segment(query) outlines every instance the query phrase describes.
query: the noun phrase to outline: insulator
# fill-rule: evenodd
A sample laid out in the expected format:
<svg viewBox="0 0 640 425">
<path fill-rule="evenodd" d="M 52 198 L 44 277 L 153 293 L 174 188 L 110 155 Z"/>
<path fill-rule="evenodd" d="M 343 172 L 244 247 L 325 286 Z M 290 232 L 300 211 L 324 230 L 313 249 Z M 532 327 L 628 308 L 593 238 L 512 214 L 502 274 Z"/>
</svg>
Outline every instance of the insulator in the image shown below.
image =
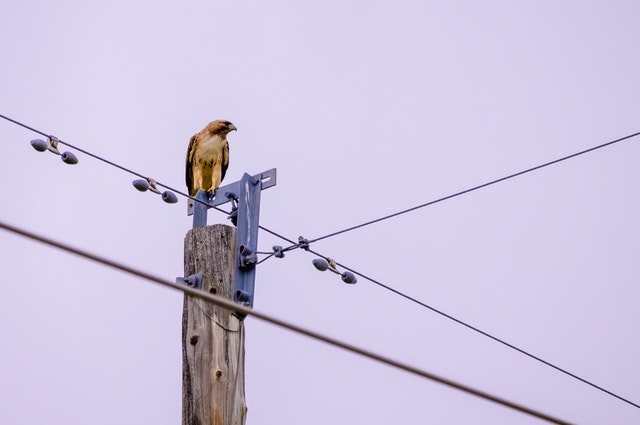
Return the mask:
<svg viewBox="0 0 640 425">
<path fill-rule="evenodd" d="M 173 204 L 178 202 L 178 199 L 176 195 L 172 192 L 167 190 L 162 193 L 162 200 L 167 203 Z"/>
<path fill-rule="evenodd" d="M 357 280 L 356 276 L 352 273 L 348 271 L 346 271 L 341 274 L 342 281 L 348 284 L 354 284 L 358 281 Z"/>
<path fill-rule="evenodd" d="M 142 192 L 147 191 L 149 188 L 149 183 L 144 179 L 137 179 L 132 182 L 133 186 L 138 190 Z"/>
<path fill-rule="evenodd" d="M 30 141 L 30 143 L 32 147 L 36 150 L 40 152 L 43 152 L 47 150 L 47 142 L 41 139 L 35 139 Z"/>
<path fill-rule="evenodd" d="M 78 160 L 75 154 L 71 152 L 67 151 L 66 151 L 61 154 L 61 160 L 67 164 L 73 165 L 78 163 Z"/>
<path fill-rule="evenodd" d="M 329 264 L 325 259 L 319 258 L 318 259 L 314 259 L 312 262 L 316 269 L 320 271 L 325 271 L 329 268 Z"/>
</svg>

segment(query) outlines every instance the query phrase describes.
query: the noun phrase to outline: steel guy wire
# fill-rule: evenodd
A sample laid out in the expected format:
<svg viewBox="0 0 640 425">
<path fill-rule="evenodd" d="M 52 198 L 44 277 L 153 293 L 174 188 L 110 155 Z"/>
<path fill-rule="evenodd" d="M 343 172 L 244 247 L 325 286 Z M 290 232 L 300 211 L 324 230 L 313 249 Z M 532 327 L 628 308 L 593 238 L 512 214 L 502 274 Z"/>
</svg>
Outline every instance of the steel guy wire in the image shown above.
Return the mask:
<svg viewBox="0 0 640 425">
<path fill-rule="evenodd" d="M 568 155 L 527 169 L 519 172 L 514 173 L 492 181 L 460 191 L 450 195 L 440 198 L 391 214 L 357 225 L 340 230 L 309 240 L 310 243 L 316 242 L 358 229 L 420 209 L 429 206 L 475 191 L 537 170 L 597 150 L 640 135 L 640 131 L 628 135 L 573 154 Z"/>
<path fill-rule="evenodd" d="M 0 228 L 33 240 L 135 276 L 175 290 L 181 291 L 188 295 L 211 303 L 227 310 L 236 312 L 246 316 L 251 316 L 276 326 L 298 333 L 370 359 L 404 371 L 445 385 L 529 415 L 552 423 L 564 425 L 571 423 L 536 410 L 451 380 L 407 364 L 322 334 L 258 311 L 240 305 L 228 299 L 207 293 L 203 291 L 179 284 L 137 269 L 69 245 L 0 221 Z"/>
<path fill-rule="evenodd" d="M 292 245 L 282 250 L 284 252 L 300 248 L 327 259 L 328 257 L 309 249 L 309 244 L 329 237 L 365 226 L 452 198 L 535 170 L 627 139 L 637 136 L 640 132 L 638 132 L 592 148 L 537 166 L 467 190 L 378 219 L 319 238 L 308 240 L 301 237 L 297 243 L 259 224 L 260 229 L 292 244 Z M 640 408 L 637 404 L 565 370 L 485 332 L 454 317 L 436 309 L 406 294 L 339 263 L 335 263 L 343 268 L 393 293 L 432 311 L 509 347 L 536 360 L 585 383 L 635 407 Z M 138 177 L 147 179 L 146 176 L 63 141 L 57 140 L 62 144 Z M 0 117 L 6 120 L 46 137 L 52 136 L 4 115 L 0 114 Z M 209 205 L 196 198 L 156 181 L 156 184 L 202 204 Z M 274 255 L 272 254 L 262 259 L 259 263 L 266 261 Z M 217 207 L 213 208 L 228 215 L 229 213 Z"/>
</svg>

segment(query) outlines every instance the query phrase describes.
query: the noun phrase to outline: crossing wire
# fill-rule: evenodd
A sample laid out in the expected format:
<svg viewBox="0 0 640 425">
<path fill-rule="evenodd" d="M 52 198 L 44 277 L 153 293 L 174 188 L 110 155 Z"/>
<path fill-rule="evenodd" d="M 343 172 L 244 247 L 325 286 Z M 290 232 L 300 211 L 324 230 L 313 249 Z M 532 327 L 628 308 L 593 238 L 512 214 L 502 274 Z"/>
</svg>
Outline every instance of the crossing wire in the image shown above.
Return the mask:
<svg viewBox="0 0 640 425">
<path fill-rule="evenodd" d="M 640 134 L 638 132 L 568 156 L 493 181 L 434 201 L 375 220 L 318 238 L 309 241 L 300 237 L 298 243 L 259 224 L 259 228 L 275 236 L 292 244 L 282 251 L 288 251 L 300 248 L 329 260 L 329 257 L 309 249 L 309 244 L 342 233 L 362 227 L 452 198 L 544 167 L 634 137 Z M 639 405 L 602 387 L 572 373 L 488 333 L 478 328 L 439 310 L 421 301 L 379 281 L 339 263 L 335 264 L 369 281 L 390 292 L 466 327 L 548 366 L 639 409 Z M 141 174 L 94 154 L 63 141 L 59 139 L 60 143 L 131 174 L 143 178 L 148 178 Z M 52 137 L 45 133 L 18 121 L 0 114 L 2 118 L 46 137 Z M 208 205 L 208 204 L 196 198 L 161 183 L 155 182 L 160 186 L 173 191 L 196 202 Z M 219 211 L 227 214 L 229 213 L 219 208 L 213 207 Z M 270 255 L 259 262 L 267 261 Z"/>
<path fill-rule="evenodd" d="M 470 193 L 516 177 L 577 157 L 585 154 L 638 136 L 640 132 L 636 132 L 620 138 L 556 159 L 491 181 L 466 189 L 444 197 L 437 199 L 403 210 L 372 220 L 340 230 L 309 240 L 309 243 L 313 243 L 368 226 L 423 208 L 454 198 Z"/>
<path fill-rule="evenodd" d="M 257 311 L 235 303 L 228 299 L 217 296 L 183 285 L 178 284 L 151 274 L 69 245 L 0 221 L 0 228 L 98 263 L 175 290 L 181 291 L 190 296 L 198 298 L 228 310 L 248 316 L 252 316 L 258 319 L 277 326 L 345 350 L 404 371 L 442 384 L 534 417 L 556 424 L 569 425 L 569 422 L 519 404 L 450 380 L 407 364 L 316 332 Z"/>
</svg>

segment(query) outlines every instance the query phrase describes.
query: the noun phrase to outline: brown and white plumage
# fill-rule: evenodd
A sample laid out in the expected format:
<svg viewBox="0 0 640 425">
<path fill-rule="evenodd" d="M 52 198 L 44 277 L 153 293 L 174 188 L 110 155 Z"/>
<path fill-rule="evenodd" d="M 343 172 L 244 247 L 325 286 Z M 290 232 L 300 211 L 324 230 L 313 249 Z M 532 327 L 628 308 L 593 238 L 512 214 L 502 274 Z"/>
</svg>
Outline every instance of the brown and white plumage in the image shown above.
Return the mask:
<svg viewBox="0 0 640 425">
<path fill-rule="evenodd" d="M 199 189 L 213 194 L 220 185 L 224 177 L 229 164 L 229 147 L 226 137 L 229 132 L 237 129 L 231 122 L 223 120 L 217 120 L 210 123 L 201 131 L 191 137 L 187 152 L 186 161 L 186 183 L 190 195 L 194 197 Z"/>
</svg>

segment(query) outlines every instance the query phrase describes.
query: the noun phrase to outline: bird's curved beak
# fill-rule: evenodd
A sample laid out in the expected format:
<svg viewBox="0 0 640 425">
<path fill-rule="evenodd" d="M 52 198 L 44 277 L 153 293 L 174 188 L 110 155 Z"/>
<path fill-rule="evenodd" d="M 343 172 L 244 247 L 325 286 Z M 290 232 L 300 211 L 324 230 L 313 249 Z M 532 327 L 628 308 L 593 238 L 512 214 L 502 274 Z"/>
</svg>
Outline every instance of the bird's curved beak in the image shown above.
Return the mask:
<svg viewBox="0 0 640 425">
<path fill-rule="evenodd" d="M 228 131 L 237 131 L 237 129 L 235 125 L 233 124 L 231 124 L 229 128 L 231 129 Z"/>
</svg>

